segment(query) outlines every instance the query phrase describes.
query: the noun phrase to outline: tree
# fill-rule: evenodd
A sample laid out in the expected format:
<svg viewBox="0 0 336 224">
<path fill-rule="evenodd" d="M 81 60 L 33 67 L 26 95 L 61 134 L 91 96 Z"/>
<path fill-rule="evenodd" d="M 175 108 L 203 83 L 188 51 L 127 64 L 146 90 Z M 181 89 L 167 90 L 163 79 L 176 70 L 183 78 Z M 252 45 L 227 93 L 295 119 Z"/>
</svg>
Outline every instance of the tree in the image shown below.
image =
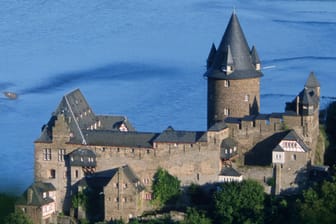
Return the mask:
<svg viewBox="0 0 336 224">
<path fill-rule="evenodd" d="M 14 212 L 15 201 L 17 200 L 17 197 L 8 194 L 2 193 L 0 193 L 0 223 L 3 223 L 5 218 L 11 213 Z"/>
<path fill-rule="evenodd" d="M 310 188 L 303 192 L 303 199 L 298 202 L 299 210 L 300 217 L 303 223 L 336 223 L 336 213 L 335 215 L 336 207 L 336 180 L 334 179 L 331 181 L 324 181 L 322 185 L 317 187 L 316 189 Z"/>
<path fill-rule="evenodd" d="M 20 210 L 17 211 L 12 213 L 7 216 L 4 223 L 7 224 L 33 224 L 33 222 Z"/>
<path fill-rule="evenodd" d="M 212 223 L 210 219 L 206 217 L 205 213 L 204 212 L 200 212 L 198 211 L 194 208 L 188 207 L 187 210 L 185 220 L 180 223 L 183 224 L 210 224 Z"/>
<path fill-rule="evenodd" d="M 264 196 L 264 191 L 263 186 L 255 181 L 249 180 L 245 180 L 239 183 L 235 182 L 227 183 L 222 184 L 214 194 L 214 205 L 215 209 L 214 213 L 218 223 L 263 223 Z"/>
<path fill-rule="evenodd" d="M 73 208 L 76 208 L 81 207 L 85 210 L 86 210 L 88 203 L 88 199 L 87 194 L 85 190 L 81 190 L 83 191 L 79 191 L 77 194 L 73 195 L 72 200 L 72 204 Z"/>
<path fill-rule="evenodd" d="M 159 206 L 162 206 L 168 202 L 176 198 L 180 193 L 180 182 L 177 177 L 175 177 L 169 174 L 168 171 L 164 170 L 160 167 L 155 174 L 154 176 L 154 180 L 152 185 L 153 195 L 153 202 Z"/>
</svg>

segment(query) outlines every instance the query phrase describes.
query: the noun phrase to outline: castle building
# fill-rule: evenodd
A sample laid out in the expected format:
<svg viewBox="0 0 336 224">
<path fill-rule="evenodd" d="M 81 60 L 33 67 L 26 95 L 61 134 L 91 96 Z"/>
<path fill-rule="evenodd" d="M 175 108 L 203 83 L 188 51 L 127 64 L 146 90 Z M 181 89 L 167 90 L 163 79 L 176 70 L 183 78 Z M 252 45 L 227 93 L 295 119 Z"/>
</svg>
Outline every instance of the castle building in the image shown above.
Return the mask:
<svg viewBox="0 0 336 224">
<path fill-rule="evenodd" d="M 43 183 L 55 190 L 54 198 L 49 202 L 55 204 L 54 217 L 57 213 L 95 220 L 129 219 L 140 215 L 144 212 L 153 209 L 150 202 L 153 196 L 151 187 L 154 175 L 159 167 L 165 169 L 180 180 L 183 187 L 193 183 L 202 185 L 210 183 L 240 181 L 244 178 L 253 178 L 264 184 L 267 178 L 275 178 L 274 193 L 294 192 L 300 189 L 301 185 L 295 181 L 300 173 L 300 180 L 304 179 L 305 172 L 314 161 L 314 153 L 319 132 L 319 108 L 320 86 L 314 74 L 310 74 L 304 88 L 293 101 L 286 104 L 285 113 L 260 114 L 260 79 L 263 75 L 261 71 L 261 63 L 255 47 L 249 48 L 236 14 L 233 13 L 218 48 L 212 45 L 207 61 L 208 105 L 207 131 L 191 131 L 175 130 L 172 126 L 159 133 L 136 131 L 126 116 L 104 115 L 96 115 L 79 89 L 73 91 L 65 95 L 47 123 L 42 128 L 41 134 L 34 144 L 34 178 L 36 183 Z M 99 206 L 89 209 L 84 206 L 74 206 L 74 198 L 87 190 L 91 192 L 88 200 L 93 200 Z M 30 201 L 25 199 L 16 206 L 22 208 L 30 205 Z M 47 224 L 47 219 L 41 218 L 36 223 Z M 41 213 L 27 213 L 32 217 L 41 216 Z M 96 211 L 96 216 L 92 217 L 91 211 Z"/>
<path fill-rule="evenodd" d="M 260 101 L 260 77 L 262 77 L 260 60 L 254 45 L 251 50 L 248 45 L 236 14 L 233 13 L 222 39 L 217 50 L 213 43 L 207 61 L 207 70 L 205 74 L 208 80 L 208 128 L 212 126 L 215 122 L 221 121 L 228 117 L 242 117 L 248 115 L 256 115 L 259 113 Z"/>
</svg>

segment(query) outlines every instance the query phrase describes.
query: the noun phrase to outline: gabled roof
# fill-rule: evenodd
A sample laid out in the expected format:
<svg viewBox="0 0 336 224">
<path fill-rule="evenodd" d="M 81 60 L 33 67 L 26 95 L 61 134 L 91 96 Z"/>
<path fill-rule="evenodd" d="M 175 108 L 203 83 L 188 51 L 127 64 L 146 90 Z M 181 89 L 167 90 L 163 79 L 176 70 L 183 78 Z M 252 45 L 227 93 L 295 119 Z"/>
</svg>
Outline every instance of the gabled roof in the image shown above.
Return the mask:
<svg viewBox="0 0 336 224">
<path fill-rule="evenodd" d="M 87 144 L 87 140 L 83 132 L 87 130 L 109 130 L 120 131 L 119 127 L 120 128 L 123 124 L 127 129 L 127 131 L 136 131 L 132 125 L 126 117 L 124 116 L 100 115 L 96 116 L 87 102 L 80 90 L 77 89 L 69 93 L 64 96 L 49 121 L 48 124 L 43 126 L 42 132 L 40 136 L 36 141 L 44 142 L 48 142 L 52 141 L 52 130 L 55 125 L 55 121 L 61 116 L 63 116 L 64 120 L 69 127 L 70 143 L 79 144 Z"/>
<path fill-rule="evenodd" d="M 281 149 L 284 151 L 306 152 L 310 151 L 310 149 L 297 134 L 294 130 L 290 130 L 287 135 L 285 135 L 276 147 L 276 148 L 273 149 L 273 151 L 281 151 Z M 286 142 L 295 142 L 299 145 L 297 146 L 293 145 L 289 145 L 288 147 L 283 144 Z M 279 147 L 281 148 L 278 148 Z"/>
<path fill-rule="evenodd" d="M 135 174 L 131 168 L 127 165 L 125 166 L 123 166 L 119 168 L 119 172 L 123 172 L 127 178 L 134 186 L 139 192 L 145 189 L 143 185 L 142 185 L 140 181 Z"/>
<path fill-rule="evenodd" d="M 254 61 L 260 61 L 257 53 L 255 48 L 251 53 L 237 16 L 234 12 L 231 17 L 222 39 L 215 56 L 214 61 L 212 65 L 207 71 L 204 75 L 210 78 L 231 80 L 236 79 L 241 79 L 261 77 L 262 73 L 256 70 L 255 66 L 254 66 L 251 54 L 252 52 L 254 55 Z M 226 73 L 226 66 L 233 64 L 233 72 L 229 74 Z"/>
<path fill-rule="evenodd" d="M 50 203 L 55 201 L 50 197 L 49 198 L 48 192 L 52 191 L 56 191 L 56 188 L 50 183 L 39 182 L 35 182 L 30 186 L 28 188 L 19 199 L 16 204 L 19 205 L 28 205 L 37 206 L 39 207 Z M 43 193 L 46 193 L 46 197 L 43 197 Z"/>
<path fill-rule="evenodd" d="M 104 187 L 108 184 L 118 171 L 118 168 L 113 168 L 115 169 L 112 169 L 96 172 L 90 175 L 84 176 L 86 177 L 82 179 L 80 185 L 84 186 L 87 185 L 93 188 L 100 188 Z"/>
<path fill-rule="evenodd" d="M 185 131 L 177 131 L 173 129 L 173 128 L 169 126 L 166 130 L 161 133 L 157 138 L 155 138 L 154 142 L 158 142 L 175 143 L 195 143 L 199 141 L 206 141 L 205 137 L 205 132 Z"/>
<path fill-rule="evenodd" d="M 109 146 L 122 147 L 145 148 L 151 148 L 153 140 L 158 134 L 157 133 L 137 132 L 122 132 L 118 131 L 100 130 L 87 130 L 82 132 L 85 136 L 88 145 L 94 145 Z"/>
<path fill-rule="evenodd" d="M 233 168 L 231 167 L 224 167 L 221 171 L 219 175 L 222 176 L 232 176 L 239 177 L 243 175 L 241 174 Z"/>
<path fill-rule="evenodd" d="M 307 88 L 311 88 L 320 87 L 320 84 L 317 79 L 313 72 L 312 71 L 309 75 L 309 76 L 305 84 L 306 89 Z"/>
</svg>

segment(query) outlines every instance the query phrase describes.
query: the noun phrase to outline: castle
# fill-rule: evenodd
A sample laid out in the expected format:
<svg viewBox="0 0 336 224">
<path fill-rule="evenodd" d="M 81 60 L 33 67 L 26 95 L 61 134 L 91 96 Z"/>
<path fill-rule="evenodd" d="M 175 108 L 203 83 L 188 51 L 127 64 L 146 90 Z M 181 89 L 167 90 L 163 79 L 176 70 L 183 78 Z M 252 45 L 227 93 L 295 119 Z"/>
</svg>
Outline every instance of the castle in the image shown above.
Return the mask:
<svg viewBox="0 0 336 224">
<path fill-rule="evenodd" d="M 274 178 L 276 184 L 269 190 L 276 194 L 296 191 L 305 180 L 305 171 L 313 161 L 319 133 L 319 108 L 320 86 L 314 74 L 311 72 L 303 89 L 292 102 L 287 103 L 283 113 L 260 114 L 260 79 L 263 75 L 261 71 L 261 62 L 255 47 L 249 48 L 236 14 L 234 12 L 231 17 L 219 46 L 212 45 L 207 61 L 207 70 L 204 75 L 207 79 L 208 90 L 207 105 L 207 131 L 182 131 L 169 127 L 161 133 L 136 131 L 126 116 L 112 116 L 96 115 L 87 102 L 79 89 L 73 91 L 65 95 L 46 125 L 42 127 L 41 135 L 35 142 L 35 181 L 24 193 L 16 208 L 26 212 L 37 223 L 48 223 L 56 219 L 58 213 L 85 218 L 85 214 L 80 206 L 74 206 L 73 198 L 85 189 L 89 188 L 99 202 L 94 206 L 101 216 L 96 219 L 109 220 L 124 218 L 124 220 L 141 215 L 144 211 L 151 210 L 152 193 L 151 188 L 154 173 L 161 167 L 180 179 L 183 186 L 230 181 L 240 181 L 244 178 L 253 178 L 265 184 L 267 178 Z"/>
</svg>

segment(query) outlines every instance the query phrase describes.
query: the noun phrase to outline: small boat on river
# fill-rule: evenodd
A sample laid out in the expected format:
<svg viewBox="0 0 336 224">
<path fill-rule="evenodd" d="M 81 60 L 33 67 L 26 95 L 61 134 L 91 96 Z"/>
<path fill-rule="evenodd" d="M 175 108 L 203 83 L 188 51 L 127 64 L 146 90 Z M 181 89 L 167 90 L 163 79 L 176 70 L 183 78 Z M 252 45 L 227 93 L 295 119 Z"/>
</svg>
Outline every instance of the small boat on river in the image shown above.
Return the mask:
<svg viewBox="0 0 336 224">
<path fill-rule="evenodd" d="M 17 93 L 13 92 L 6 91 L 2 93 L 9 99 L 13 100 L 17 99 L 18 96 Z"/>
</svg>

